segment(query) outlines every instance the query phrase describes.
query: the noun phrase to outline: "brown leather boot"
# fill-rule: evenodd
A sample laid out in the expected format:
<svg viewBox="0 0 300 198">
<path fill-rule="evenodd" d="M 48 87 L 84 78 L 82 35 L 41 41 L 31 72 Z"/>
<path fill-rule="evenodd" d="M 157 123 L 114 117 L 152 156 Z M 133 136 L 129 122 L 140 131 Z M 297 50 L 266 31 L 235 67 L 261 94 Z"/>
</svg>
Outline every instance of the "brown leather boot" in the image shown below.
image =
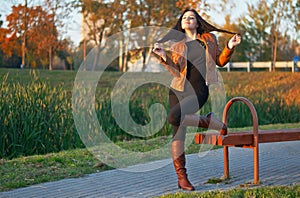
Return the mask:
<svg viewBox="0 0 300 198">
<path fill-rule="evenodd" d="M 181 124 L 183 125 L 181 126 L 194 126 L 204 128 L 208 128 L 209 126 L 209 120 L 210 120 L 207 116 L 203 116 L 195 114 L 188 114 L 190 115 L 185 115 L 185 116 Z"/>
<path fill-rule="evenodd" d="M 178 140 L 176 140 L 172 142 L 171 147 L 173 163 L 176 173 L 178 177 L 178 188 L 182 189 L 183 190 L 191 191 L 195 190 L 191 183 L 189 181 L 187 177 L 187 175 L 185 165 L 186 164 L 184 150 L 184 141 Z"/>
<path fill-rule="evenodd" d="M 210 113 L 205 116 L 200 116 L 195 114 L 185 115 L 183 122 L 182 120 L 182 125 L 185 126 L 196 126 L 198 127 L 217 130 L 223 135 L 227 134 L 227 127 L 224 123 L 217 119 L 215 115 L 212 113 Z"/>
<path fill-rule="evenodd" d="M 217 119 L 217 118 L 214 113 L 210 112 L 211 113 L 208 113 L 206 117 L 209 119 L 210 125 L 209 123 L 209 128 L 218 130 L 221 133 L 219 134 L 226 135 L 227 133 L 227 127 L 224 123 Z"/>
</svg>

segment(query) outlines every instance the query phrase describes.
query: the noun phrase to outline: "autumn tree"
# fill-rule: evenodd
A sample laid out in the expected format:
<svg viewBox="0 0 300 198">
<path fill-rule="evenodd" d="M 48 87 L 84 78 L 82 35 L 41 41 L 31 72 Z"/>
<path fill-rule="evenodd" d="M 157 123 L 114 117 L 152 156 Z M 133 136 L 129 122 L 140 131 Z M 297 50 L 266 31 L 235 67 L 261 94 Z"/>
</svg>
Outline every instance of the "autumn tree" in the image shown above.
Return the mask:
<svg viewBox="0 0 300 198">
<path fill-rule="evenodd" d="M 133 34 L 129 29 L 141 26 L 145 27 L 152 26 L 160 26 L 170 28 L 174 26 L 183 9 L 189 7 L 194 8 L 199 11 L 201 11 L 201 15 L 208 19 L 204 12 L 212 7 L 204 0 L 199 1 L 191 0 L 185 1 L 175 0 L 171 0 L 166 3 L 159 0 L 118 0 L 114 1 L 84 0 L 73 0 L 73 5 L 80 8 L 81 10 L 83 21 L 83 28 L 84 36 L 83 45 L 86 46 L 86 40 L 92 41 L 96 46 L 103 46 L 106 37 L 107 37 L 118 32 L 123 32 L 124 36 L 118 41 L 119 53 L 119 71 L 127 71 L 128 49 L 131 37 L 127 36 Z M 143 61 L 143 70 L 145 70 L 148 61 L 150 57 L 151 47 L 142 47 L 134 54 L 141 54 Z M 134 35 L 135 38 L 144 42 L 143 46 L 148 46 L 149 34 L 145 28 L 145 32 L 138 35 Z"/>
<path fill-rule="evenodd" d="M 127 0 L 129 5 L 128 8 L 128 13 L 126 16 L 126 20 L 130 22 L 128 28 L 138 27 L 141 26 L 145 27 L 154 26 L 158 26 L 170 28 L 175 25 L 176 22 L 180 13 L 180 9 L 176 5 L 177 0 L 171 0 L 167 3 L 163 3 L 159 0 L 150 0 L 138 1 L 140 0 L 133 1 Z M 142 45 L 147 47 L 142 47 L 138 50 L 142 56 L 142 71 L 144 71 L 149 60 L 152 49 L 151 45 L 153 41 L 159 38 L 153 38 L 154 33 L 149 33 L 149 30 L 146 28 L 144 28 L 144 32 L 140 32 L 140 34 L 135 36 L 136 39 L 140 40 Z M 124 68 L 126 67 L 126 63 L 123 67 Z"/>
<path fill-rule="evenodd" d="M 27 44 L 27 33 L 28 17 L 28 13 L 27 15 L 28 8 L 27 10 L 28 6 L 28 0 L 25 0 L 25 2 L 23 12 L 21 17 L 23 18 L 23 22 L 24 24 L 22 34 L 22 47 L 21 51 L 22 55 L 22 60 L 21 67 L 25 67 L 26 50 Z"/>
<path fill-rule="evenodd" d="M 119 55 L 118 66 L 120 71 L 127 71 L 128 47 L 132 41 L 128 35 L 132 35 L 131 29 L 140 26 L 158 26 L 172 28 L 177 20 L 183 9 L 190 7 L 196 9 L 203 18 L 216 26 L 235 32 L 241 33 L 243 41 L 232 58 L 235 61 L 270 61 L 274 56 L 274 49 L 278 49 L 278 53 L 281 57 L 283 51 L 288 49 L 290 44 L 290 39 L 294 39 L 288 34 L 286 34 L 281 31 L 277 38 L 280 47 L 272 48 L 276 42 L 274 42 L 274 34 L 272 26 L 275 27 L 274 19 L 275 7 L 282 11 L 280 15 L 280 19 L 285 20 L 286 16 L 290 16 L 293 22 L 292 28 L 296 28 L 296 16 L 299 16 L 295 10 L 296 9 L 295 0 L 287 0 L 285 4 L 278 1 L 260 1 L 253 5 L 248 3 L 248 14 L 233 22 L 231 18 L 231 10 L 234 6 L 236 2 L 233 0 L 224 0 L 216 2 L 210 2 L 203 0 L 199 1 L 191 0 L 184 1 L 180 0 L 170 0 L 168 3 L 156 0 L 118 0 L 114 1 L 96 0 L 72 0 L 80 8 L 83 18 L 85 36 L 84 38 L 94 44 L 103 47 L 105 43 L 105 38 L 116 33 L 123 32 L 123 37 L 115 43 L 119 48 Z M 211 10 L 224 14 L 226 19 L 224 25 L 214 23 L 207 14 Z M 142 47 L 136 51 L 142 56 L 143 62 L 143 71 L 145 68 L 151 51 L 151 47 Z M 148 46 L 146 38 L 149 38 L 149 32 L 145 31 L 139 35 L 134 35 L 134 39 L 138 39 L 145 42 L 142 46 Z M 219 38 L 221 46 L 229 39 L 230 35 L 216 33 Z M 287 9 L 279 9 L 283 6 L 287 6 Z M 280 25 L 285 24 L 281 21 Z M 277 4 L 272 3 L 277 2 Z"/>
<path fill-rule="evenodd" d="M 235 51 L 231 58 L 232 63 L 233 62 L 237 62 L 248 61 L 249 59 L 248 54 L 246 53 L 249 49 L 249 44 L 247 41 L 247 39 L 244 39 L 244 37 L 243 32 L 238 23 L 239 22 L 232 22 L 230 15 L 229 14 L 225 16 L 225 22 L 223 26 L 220 28 L 236 33 L 241 34 L 242 38 L 243 41 L 237 46 Z M 224 48 L 228 43 L 229 39 L 234 35 L 230 34 L 222 33 L 217 33 L 218 37 L 219 44 L 220 48 Z"/>
<path fill-rule="evenodd" d="M 121 30 L 122 30 L 122 26 L 124 21 L 123 16 L 124 10 L 125 12 L 125 7 L 124 3 L 120 0 L 108 2 L 92 0 L 78 0 L 74 5 L 81 8 L 81 10 L 83 21 L 83 30 L 85 33 L 85 37 L 96 45 L 101 46 L 103 41 L 104 36 L 107 35 L 113 34 Z"/>
<path fill-rule="evenodd" d="M 46 12 L 50 14 L 51 15 L 48 16 L 52 18 L 50 20 L 53 22 L 48 24 L 51 25 L 48 27 L 49 31 L 49 35 L 50 37 L 48 45 L 49 61 L 49 70 L 52 70 L 53 65 L 52 64 L 53 57 L 54 53 L 58 48 L 58 42 L 56 42 L 56 39 L 58 35 L 57 33 L 57 29 L 58 27 L 62 28 L 64 26 L 62 20 L 68 17 L 69 13 L 69 6 L 67 6 L 65 1 L 63 0 L 45 0 L 44 3 L 43 7 Z"/>
<path fill-rule="evenodd" d="M 205 13 L 210 7 L 205 0 L 196 1 L 194 0 L 183 1 L 179 0 L 171 0 L 167 3 L 163 3 L 159 0 L 146 0 L 142 1 L 136 0 L 134 1 L 128 0 L 128 15 L 126 16 L 126 20 L 129 21 L 130 27 L 135 27 L 142 26 L 146 27 L 153 26 L 160 26 L 166 28 L 172 28 L 176 23 L 180 15 L 184 9 L 189 8 L 193 8 L 200 12 L 203 17 L 208 18 Z M 142 55 L 142 63 L 143 61 L 142 71 L 145 70 L 153 47 L 143 47 L 140 51 Z M 148 46 L 152 44 L 148 43 L 158 38 L 148 38 L 152 36 L 146 29 L 143 34 L 137 35 L 139 39 L 144 41 L 143 46 Z"/>
<path fill-rule="evenodd" d="M 215 12 L 219 13 L 223 13 L 224 17 L 224 24 L 216 24 L 215 26 L 235 33 L 239 33 L 242 34 L 242 30 L 239 25 L 237 20 L 232 18 L 232 10 L 236 8 L 236 1 L 234 0 L 221 0 L 221 1 L 214 2 L 216 3 L 210 5 L 211 8 L 215 10 Z M 247 54 L 243 53 L 248 46 L 246 41 L 245 43 L 243 39 L 243 41 L 241 44 L 237 46 L 235 52 L 231 58 L 232 63 L 233 62 L 242 61 L 247 61 Z M 233 35 L 232 34 L 222 33 L 215 33 L 218 37 L 219 45 L 223 49 L 227 44 L 229 40 Z"/>
<path fill-rule="evenodd" d="M 120 52 L 119 61 L 119 70 L 126 71 L 127 67 L 128 48 L 130 28 L 141 26 L 158 25 L 165 25 L 173 20 L 174 16 L 177 17 L 176 13 L 178 14 L 178 9 L 175 5 L 176 1 L 174 0 L 168 4 L 161 3 L 161 1 L 155 0 L 134 1 L 130 0 L 105 1 L 85 0 L 75 0 L 74 5 L 81 8 L 83 19 L 83 24 L 84 38 L 91 41 L 98 46 L 103 46 L 106 37 L 119 32 L 124 32 L 124 37 L 120 40 L 118 44 Z M 149 49 L 146 50 L 148 51 L 142 54 L 149 54 Z M 147 32 L 142 36 L 146 36 Z"/>
<path fill-rule="evenodd" d="M 183 11 L 187 8 L 191 8 L 196 10 L 196 11 L 200 13 L 201 16 L 205 18 L 205 19 L 209 21 L 210 20 L 210 16 L 206 13 L 211 9 L 216 9 L 217 4 L 214 1 L 212 4 L 211 0 L 209 4 L 207 0 L 177 0 L 176 3 L 176 7 Z"/>
<path fill-rule="evenodd" d="M 27 7 L 20 4 L 17 6 L 12 6 L 12 13 L 7 16 L 9 34 L 13 36 L 10 37 L 10 50 L 15 50 L 18 55 L 22 56 L 23 49 L 19 47 L 21 42 L 23 43 L 24 34 L 26 31 L 26 47 L 25 51 L 27 55 L 26 59 L 29 64 L 34 68 L 40 66 L 41 64 L 44 69 L 49 61 L 47 54 L 48 54 L 48 50 L 52 43 L 57 42 L 57 31 L 53 19 L 53 15 L 49 14 L 43 10 L 44 9 L 40 6 Z M 27 16 L 26 19 L 26 24 L 23 17 L 25 12 Z"/>
<path fill-rule="evenodd" d="M 28 5 L 32 2 L 28 2 L 28 0 L 24 0 L 24 9 L 21 17 L 23 18 L 23 23 L 24 23 L 22 35 L 22 46 L 21 51 L 22 55 L 20 56 L 22 56 L 22 60 L 21 67 L 24 67 L 26 63 L 25 61 L 26 57 L 27 38 L 27 31 L 28 19 L 28 15 L 27 10 L 28 12 Z"/>
<path fill-rule="evenodd" d="M 105 38 L 117 32 L 122 31 L 124 20 L 123 16 L 125 11 L 126 6 L 123 0 L 110 1 L 86 0 L 74 0 L 69 3 L 73 8 L 78 9 L 82 16 L 81 30 L 83 37 L 79 47 L 83 49 L 83 59 L 85 59 L 86 55 L 89 50 L 93 46 L 103 47 L 105 42 Z"/>
<path fill-rule="evenodd" d="M 3 21 L 1 19 L 0 24 L 0 67 L 7 67 L 10 63 L 10 59 L 13 59 L 10 57 L 14 57 L 15 59 L 15 53 L 13 52 L 12 45 L 10 45 L 10 41 L 14 36 L 15 35 L 10 35 L 12 36 L 8 37 L 9 31 L 7 28 L 3 28 L 2 25 L 3 25 Z M 1 13 L 0 16 L 1 18 Z"/>
<path fill-rule="evenodd" d="M 138 16 L 140 20 L 130 20 L 136 22 L 131 24 L 134 26 L 149 26 L 153 25 L 156 26 L 160 26 L 170 28 L 174 27 L 181 13 L 187 8 L 192 8 L 198 11 L 201 16 L 208 20 L 209 20 L 209 16 L 205 13 L 211 8 L 212 8 L 212 4 L 208 4 L 206 0 L 188 0 L 184 1 L 180 0 L 171 0 L 167 3 L 163 3 L 158 0 L 147 0 L 143 1 L 136 1 L 136 5 L 128 13 L 134 13 Z M 152 47 L 148 47 L 143 49 L 143 66 L 142 71 L 146 70 L 146 66 L 150 56 L 151 50 L 152 52 Z M 149 35 L 145 32 L 142 36 L 147 39 Z M 155 38 L 150 40 L 154 42 Z"/>
</svg>

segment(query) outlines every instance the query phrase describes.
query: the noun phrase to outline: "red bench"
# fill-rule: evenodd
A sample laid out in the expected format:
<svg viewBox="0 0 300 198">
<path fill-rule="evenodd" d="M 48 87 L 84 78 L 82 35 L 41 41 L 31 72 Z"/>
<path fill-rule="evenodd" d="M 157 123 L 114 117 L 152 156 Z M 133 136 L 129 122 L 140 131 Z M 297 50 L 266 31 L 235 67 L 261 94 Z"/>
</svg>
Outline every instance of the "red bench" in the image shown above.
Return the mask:
<svg viewBox="0 0 300 198">
<path fill-rule="evenodd" d="M 240 101 L 246 104 L 249 108 L 251 112 L 252 116 L 253 127 L 253 131 L 231 132 L 227 134 L 223 135 L 216 133 L 196 133 L 194 141 L 198 144 L 210 144 L 214 145 L 223 146 L 224 152 L 224 174 L 223 178 L 228 180 L 229 176 L 229 168 L 228 147 L 234 147 L 249 148 L 253 149 L 254 165 L 254 184 L 259 184 L 259 143 L 277 142 L 286 141 L 293 141 L 300 140 L 300 128 L 292 129 L 270 130 L 258 130 L 258 119 L 256 111 L 252 103 L 248 99 L 241 97 L 237 97 L 230 100 L 226 105 L 223 112 L 223 121 L 226 125 L 227 123 L 228 112 L 231 106 L 235 102 Z"/>
</svg>

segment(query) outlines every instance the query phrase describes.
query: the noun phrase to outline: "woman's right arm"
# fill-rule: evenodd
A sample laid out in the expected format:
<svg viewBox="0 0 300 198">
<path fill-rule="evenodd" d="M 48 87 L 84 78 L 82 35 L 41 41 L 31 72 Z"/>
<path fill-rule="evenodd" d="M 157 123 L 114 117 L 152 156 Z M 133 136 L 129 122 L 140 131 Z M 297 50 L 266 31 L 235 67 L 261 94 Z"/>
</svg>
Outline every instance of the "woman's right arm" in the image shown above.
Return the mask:
<svg viewBox="0 0 300 198">
<path fill-rule="evenodd" d="M 170 73 L 172 75 L 175 77 L 179 77 L 180 75 L 180 68 L 178 64 L 175 64 L 173 60 L 168 56 L 167 56 L 165 51 L 159 43 L 155 43 L 153 51 L 153 53 L 158 54 L 156 55 L 160 56 L 160 60 L 163 65 Z"/>
</svg>

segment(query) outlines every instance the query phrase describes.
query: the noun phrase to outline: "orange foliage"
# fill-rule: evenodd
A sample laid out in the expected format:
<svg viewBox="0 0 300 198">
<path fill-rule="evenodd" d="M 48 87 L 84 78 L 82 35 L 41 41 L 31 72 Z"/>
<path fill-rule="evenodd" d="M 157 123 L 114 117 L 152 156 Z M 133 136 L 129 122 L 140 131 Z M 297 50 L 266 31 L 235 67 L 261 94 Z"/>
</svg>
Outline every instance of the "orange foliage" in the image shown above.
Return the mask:
<svg viewBox="0 0 300 198">
<path fill-rule="evenodd" d="M 23 43 L 25 37 L 26 50 L 25 50 L 27 59 L 26 60 L 32 67 L 35 65 L 39 65 L 44 62 L 45 63 L 47 62 L 49 57 L 48 53 L 50 48 L 54 49 L 57 45 L 57 39 L 58 33 L 54 21 L 54 17 L 52 14 L 48 14 L 41 6 L 27 7 L 20 4 L 16 6 L 12 6 L 12 13 L 8 15 L 6 19 L 8 23 L 7 29 L 5 33 L 6 37 L 6 42 L 0 42 L 0 46 L 2 50 L 6 55 L 10 56 L 15 53 L 21 57 L 22 42 Z M 0 38 L 2 35 L 0 30 L 0 32 Z"/>
</svg>

